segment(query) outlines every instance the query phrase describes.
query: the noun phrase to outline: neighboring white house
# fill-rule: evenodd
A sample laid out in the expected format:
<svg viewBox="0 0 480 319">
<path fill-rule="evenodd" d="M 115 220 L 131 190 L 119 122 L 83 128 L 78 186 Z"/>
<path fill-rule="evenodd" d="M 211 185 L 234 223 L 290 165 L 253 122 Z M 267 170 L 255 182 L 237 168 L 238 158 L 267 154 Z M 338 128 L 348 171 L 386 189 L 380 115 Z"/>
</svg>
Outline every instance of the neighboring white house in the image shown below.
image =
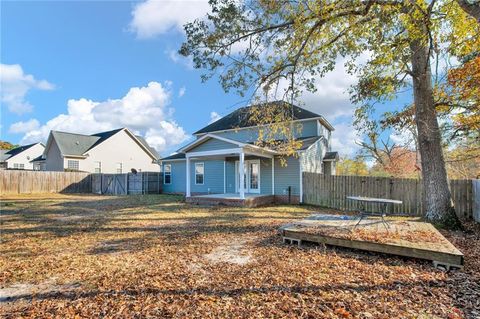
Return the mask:
<svg viewBox="0 0 480 319">
<path fill-rule="evenodd" d="M 160 168 L 158 162 L 159 156 L 155 149 L 151 148 L 143 138 L 134 134 L 126 128 L 121 128 L 115 130 L 89 135 L 78 134 L 55 131 L 51 131 L 42 157 L 35 160 L 44 164 L 44 169 L 48 171 L 82 171 L 94 173 L 122 173 L 131 172 L 133 169 L 137 171 L 159 171 Z"/>
<path fill-rule="evenodd" d="M 38 170 L 41 168 L 33 162 L 31 161 L 41 155 L 44 151 L 45 147 L 42 143 L 36 143 L 18 147 L 10 150 L 1 150 L 0 155 L 1 156 L 0 163 L 0 168 L 7 169 L 13 169 Z"/>
</svg>

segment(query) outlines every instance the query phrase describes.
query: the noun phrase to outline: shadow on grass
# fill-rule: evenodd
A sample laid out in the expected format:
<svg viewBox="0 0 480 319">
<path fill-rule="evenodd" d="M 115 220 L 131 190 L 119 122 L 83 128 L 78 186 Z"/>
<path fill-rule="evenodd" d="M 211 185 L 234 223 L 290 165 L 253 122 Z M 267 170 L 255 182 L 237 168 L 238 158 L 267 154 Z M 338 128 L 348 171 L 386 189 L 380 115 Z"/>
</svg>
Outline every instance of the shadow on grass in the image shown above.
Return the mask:
<svg viewBox="0 0 480 319">
<path fill-rule="evenodd" d="M 112 298 L 125 296 L 134 298 L 140 296 L 143 298 L 150 296 L 165 296 L 169 295 L 178 296 L 193 296 L 197 295 L 221 297 L 240 297 L 245 295 L 256 294 L 282 293 L 287 294 L 314 294 L 319 295 L 324 292 L 334 293 L 338 291 L 343 293 L 350 292 L 355 294 L 369 292 L 375 292 L 380 290 L 393 291 L 413 289 L 419 286 L 426 286 L 430 288 L 443 287 L 447 284 L 445 281 L 431 280 L 423 281 L 397 281 L 386 284 L 368 285 L 350 284 L 346 283 L 342 284 L 312 285 L 276 285 L 257 287 L 249 287 L 214 289 L 207 287 L 203 287 L 188 289 L 161 289 L 153 288 L 101 291 L 97 290 L 87 291 L 70 291 L 54 292 L 35 294 L 27 294 L 4 298 L 1 301 L 13 302 L 20 299 L 51 300 L 66 300 L 71 301 L 83 298 L 100 298 L 112 297 Z"/>
</svg>

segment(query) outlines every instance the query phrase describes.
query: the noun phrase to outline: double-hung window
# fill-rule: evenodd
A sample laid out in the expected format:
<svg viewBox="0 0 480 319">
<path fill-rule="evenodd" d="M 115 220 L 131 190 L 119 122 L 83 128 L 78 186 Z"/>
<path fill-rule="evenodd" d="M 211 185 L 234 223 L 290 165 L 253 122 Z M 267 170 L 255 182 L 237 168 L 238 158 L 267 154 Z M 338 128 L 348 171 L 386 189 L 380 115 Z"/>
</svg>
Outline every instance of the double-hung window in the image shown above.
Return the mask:
<svg viewBox="0 0 480 319">
<path fill-rule="evenodd" d="M 22 163 L 14 163 L 14 168 L 17 169 L 24 169 L 24 164 Z"/>
<path fill-rule="evenodd" d="M 171 164 L 165 164 L 164 167 L 164 184 L 171 184 Z"/>
<path fill-rule="evenodd" d="M 195 163 L 195 184 L 198 185 L 203 185 L 204 183 L 204 163 Z"/>
<path fill-rule="evenodd" d="M 116 166 L 116 172 L 117 174 L 121 174 L 123 169 L 123 164 L 121 163 L 117 163 Z"/>
<path fill-rule="evenodd" d="M 77 160 L 68 160 L 67 163 L 67 168 L 70 170 L 78 171 L 79 169 L 79 161 Z"/>
</svg>

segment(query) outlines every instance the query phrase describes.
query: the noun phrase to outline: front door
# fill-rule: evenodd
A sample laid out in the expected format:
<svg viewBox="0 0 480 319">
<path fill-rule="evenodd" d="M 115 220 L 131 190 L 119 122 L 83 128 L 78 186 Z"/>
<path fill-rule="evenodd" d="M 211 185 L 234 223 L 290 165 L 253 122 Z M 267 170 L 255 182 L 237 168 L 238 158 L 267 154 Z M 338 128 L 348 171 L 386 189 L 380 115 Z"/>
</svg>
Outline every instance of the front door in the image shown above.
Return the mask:
<svg viewBox="0 0 480 319">
<path fill-rule="evenodd" d="M 260 160 L 245 160 L 244 163 L 243 173 L 244 175 L 244 188 L 246 193 L 260 193 Z M 235 168 L 236 176 L 236 192 L 239 193 L 240 178 L 239 165 L 239 161 L 236 161 L 236 170 Z"/>
</svg>

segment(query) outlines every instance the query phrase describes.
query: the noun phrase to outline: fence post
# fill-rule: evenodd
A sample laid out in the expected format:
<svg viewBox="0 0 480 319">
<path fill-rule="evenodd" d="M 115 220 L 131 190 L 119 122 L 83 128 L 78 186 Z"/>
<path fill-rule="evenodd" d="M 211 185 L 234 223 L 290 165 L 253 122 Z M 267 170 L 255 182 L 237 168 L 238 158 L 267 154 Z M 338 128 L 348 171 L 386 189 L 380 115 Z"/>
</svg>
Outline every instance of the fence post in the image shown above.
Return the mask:
<svg viewBox="0 0 480 319">
<path fill-rule="evenodd" d="M 470 182 L 472 182 L 472 189 L 473 201 L 472 206 L 473 218 L 475 221 L 480 223 L 480 179 L 474 179 Z"/>
</svg>

